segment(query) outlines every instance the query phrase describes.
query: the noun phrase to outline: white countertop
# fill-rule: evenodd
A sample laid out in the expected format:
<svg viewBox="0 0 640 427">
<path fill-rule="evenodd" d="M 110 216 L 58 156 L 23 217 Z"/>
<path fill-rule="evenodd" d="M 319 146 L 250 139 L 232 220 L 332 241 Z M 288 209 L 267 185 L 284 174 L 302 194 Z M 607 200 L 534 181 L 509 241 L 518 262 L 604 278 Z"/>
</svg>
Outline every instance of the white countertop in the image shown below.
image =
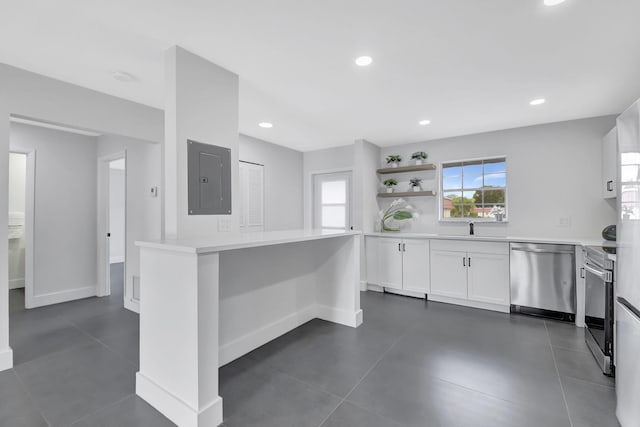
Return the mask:
<svg viewBox="0 0 640 427">
<path fill-rule="evenodd" d="M 215 237 L 194 239 L 173 239 L 150 241 L 136 241 L 135 244 L 140 247 L 190 253 L 208 253 L 255 247 L 307 241 L 355 235 L 360 235 L 361 231 L 321 230 L 285 230 L 280 231 L 222 234 Z"/>
<path fill-rule="evenodd" d="M 545 237 L 506 236 L 502 236 L 470 235 L 450 235 L 426 233 L 413 233 L 375 232 L 373 233 L 365 233 L 365 236 L 370 236 L 394 238 L 403 238 L 457 240 L 482 241 L 503 242 L 543 243 L 575 245 L 582 246 L 602 246 L 603 240 L 592 238 L 573 238 Z"/>
</svg>

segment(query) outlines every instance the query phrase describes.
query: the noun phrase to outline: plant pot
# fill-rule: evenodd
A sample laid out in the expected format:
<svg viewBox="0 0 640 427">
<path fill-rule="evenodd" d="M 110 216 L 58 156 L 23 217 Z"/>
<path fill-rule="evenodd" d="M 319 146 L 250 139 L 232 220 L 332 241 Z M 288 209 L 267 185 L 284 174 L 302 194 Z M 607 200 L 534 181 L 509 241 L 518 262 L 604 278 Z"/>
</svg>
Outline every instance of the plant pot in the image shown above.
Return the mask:
<svg viewBox="0 0 640 427">
<path fill-rule="evenodd" d="M 396 168 L 398 167 L 398 163 L 397 162 L 393 162 L 392 164 L 391 162 L 391 166 L 392 168 Z"/>
<path fill-rule="evenodd" d="M 387 187 L 386 192 L 389 193 L 393 193 L 394 189 L 391 187 Z"/>
<path fill-rule="evenodd" d="M 414 192 L 418 192 L 422 191 L 421 187 L 412 187 L 412 191 Z"/>
<path fill-rule="evenodd" d="M 421 165 L 423 164 L 423 160 L 421 159 L 416 159 L 415 161 L 415 165 Z"/>
</svg>

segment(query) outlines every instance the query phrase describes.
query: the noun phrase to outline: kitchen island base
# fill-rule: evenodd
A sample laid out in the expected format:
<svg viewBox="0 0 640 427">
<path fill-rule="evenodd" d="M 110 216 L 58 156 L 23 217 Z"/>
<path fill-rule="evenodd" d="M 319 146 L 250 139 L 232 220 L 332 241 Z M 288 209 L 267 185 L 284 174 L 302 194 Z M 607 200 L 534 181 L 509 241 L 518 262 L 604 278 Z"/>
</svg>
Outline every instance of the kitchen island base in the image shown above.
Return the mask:
<svg viewBox="0 0 640 427">
<path fill-rule="evenodd" d="M 261 238 L 251 239 L 245 236 L 240 243 L 229 242 L 206 245 L 170 243 L 140 243 L 141 300 L 140 305 L 140 369 L 136 378 L 136 393 L 180 427 L 208 427 L 220 425 L 223 419 L 222 399 L 218 394 L 218 368 L 316 317 L 355 328 L 363 322 L 360 304 L 360 235 L 354 232 L 285 234 L 275 233 L 260 233 Z"/>
</svg>

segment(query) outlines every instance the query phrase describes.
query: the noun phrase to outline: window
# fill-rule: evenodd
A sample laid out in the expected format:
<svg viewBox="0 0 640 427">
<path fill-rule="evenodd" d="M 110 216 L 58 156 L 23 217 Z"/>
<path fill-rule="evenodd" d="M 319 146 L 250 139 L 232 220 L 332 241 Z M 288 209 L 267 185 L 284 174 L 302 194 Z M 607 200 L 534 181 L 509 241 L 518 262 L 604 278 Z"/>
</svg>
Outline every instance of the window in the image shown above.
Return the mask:
<svg viewBox="0 0 640 427">
<path fill-rule="evenodd" d="M 506 179 L 506 157 L 498 158 L 452 162 L 442 164 L 441 189 L 441 220 L 472 219 L 493 219 L 491 211 L 494 206 L 504 209 L 504 219 L 508 215 L 506 203 L 507 192 Z"/>
<path fill-rule="evenodd" d="M 349 206 L 350 192 L 350 173 L 314 174 L 314 228 L 323 229 L 348 229 L 350 226 L 350 210 Z"/>
</svg>

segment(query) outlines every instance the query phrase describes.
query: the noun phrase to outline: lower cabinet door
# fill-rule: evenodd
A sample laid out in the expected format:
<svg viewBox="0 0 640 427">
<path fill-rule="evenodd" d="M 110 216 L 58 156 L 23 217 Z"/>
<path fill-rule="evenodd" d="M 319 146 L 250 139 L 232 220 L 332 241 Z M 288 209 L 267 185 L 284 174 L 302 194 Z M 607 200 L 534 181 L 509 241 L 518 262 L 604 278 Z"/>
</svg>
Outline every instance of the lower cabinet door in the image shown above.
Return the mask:
<svg viewBox="0 0 640 427">
<path fill-rule="evenodd" d="M 380 239 L 376 237 L 365 237 L 365 248 L 366 270 L 366 282 L 372 284 L 379 285 L 378 266 L 378 243 Z"/>
<path fill-rule="evenodd" d="M 429 244 L 429 240 L 403 239 L 403 290 L 425 293 L 430 293 L 430 287 Z"/>
<path fill-rule="evenodd" d="M 431 249 L 431 282 L 430 284 L 431 294 L 435 295 L 465 299 L 467 298 L 467 281 L 466 252 L 444 251 Z"/>
<path fill-rule="evenodd" d="M 401 247 L 402 243 L 401 239 L 383 238 L 378 239 L 378 280 L 380 286 L 396 289 L 402 289 L 402 256 Z"/>
<path fill-rule="evenodd" d="M 468 299 L 476 301 L 496 304 L 507 305 L 510 303 L 509 270 L 509 256 L 504 254 L 498 254 L 476 253 L 470 252 L 468 255 Z"/>
</svg>

